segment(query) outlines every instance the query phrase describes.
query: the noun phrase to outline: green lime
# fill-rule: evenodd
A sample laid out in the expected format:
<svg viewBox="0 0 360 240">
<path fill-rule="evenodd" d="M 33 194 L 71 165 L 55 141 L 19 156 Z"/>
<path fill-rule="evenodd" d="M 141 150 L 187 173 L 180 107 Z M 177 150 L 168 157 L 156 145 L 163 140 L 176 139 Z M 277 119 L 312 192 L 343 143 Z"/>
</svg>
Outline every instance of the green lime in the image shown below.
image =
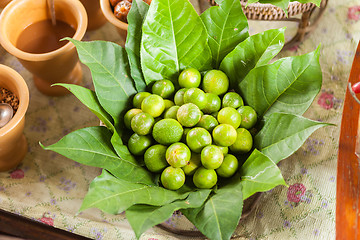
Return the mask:
<svg viewBox="0 0 360 240">
<path fill-rule="evenodd" d="M 176 190 L 180 188 L 184 185 L 185 181 L 185 175 L 182 169 L 180 168 L 175 168 L 171 166 L 170 166 L 166 168 L 165 168 L 162 173 L 160 178 L 161 180 L 162 185 L 167 189 L 172 190 Z"/>
<path fill-rule="evenodd" d="M 214 169 L 207 169 L 202 166 L 198 168 L 193 176 L 193 182 L 197 188 L 206 188 L 208 189 L 214 187 L 217 182 L 217 175 Z"/>
<path fill-rule="evenodd" d="M 177 121 L 173 119 L 162 119 L 154 125 L 152 133 L 153 138 L 159 143 L 165 145 L 169 145 L 176 142 L 180 141 L 182 137 L 183 133 L 183 129 L 180 123 Z"/>
<path fill-rule="evenodd" d="M 171 107 L 175 105 L 174 102 L 168 99 L 164 99 L 165 107 L 164 112 L 166 112 L 166 110 L 167 110 Z"/>
<path fill-rule="evenodd" d="M 174 101 L 175 105 L 176 105 L 180 106 L 184 104 L 184 95 L 187 90 L 187 88 L 182 88 L 176 92 L 174 97 Z"/>
<path fill-rule="evenodd" d="M 229 147 L 231 151 L 238 153 L 246 153 L 250 151 L 253 145 L 253 141 L 252 136 L 249 131 L 244 128 L 239 128 L 235 131 L 237 132 L 237 137 L 235 142 Z"/>
<path fill-rule="evenodd" d="M 140 92 L 136 94 L 135 95 L 133 98 L 133 105 L 134 107 L 139 109 L 141 108 L 141 104 L 144 98 L 145 98 L 151 95 L 151 93 L 147 92 Z"/>
<path fill-rule="evenodd" d="M 164 79 L 162 80 L 155 81 L 155 82 L 152 87 L 152 93 L 160 96 L 163 98 L 169 98 L 174 94 L 175 90 L 175 88 L 173 84 L 170 80 Z"/>
<path fill-rule="evenodd" d="M 186 142 L 186 137 L 188 133 L 192 128 L 184 128 L 182 139 L 182 142 Z"/>
<path fill-rule="evenodd" d="M 139 113 L 143 111 L 141 109 L 133 108 L 126 112 L 126 114 L 124 116 L 124 122 L 125 126 L 129 129 L 131 129 L 131 121 L 134 116 Z"/>
<path fill-rule="evenodd" d="M 143 99 L 141 106 L 142 111 L 148 113 L 155 118 L 156 117 L 160 116 L 163 112 L 165 108 L 165 104 L 163 98 L 157 95 L 153 94 Z"/>
<path fill-rule="evenodd" d="M 168 166 L 168 164 L 166 160 L 166 153 L 167 147 L 163 145 L 158 144 L 152 146 L 147 149 L 144 155 L 144 162 L 149 171 L 157 173 L 162 171 L 162 170 Z"/>
<path fill-rule="evenodd" d="M 217 174 L 222 177 L 230 177 L 234 175 L 238 168 L 239 163 L 237 159 L 234 155 L 228 154 L 224 157 L 224 158 L 223 162 L 219 168 L 217 169 L 216 170 Z"/>
<path fill-rule="evenodd" d="M 169 164 L 174 167 L 182 167 L 188 164 L 189 161 L 191 157 L 191 152 L 189 148 L 183 143 L 179 142 L 175 143 L 174 143 L 169 146 L 166 151 L 166 159 Z"/>
<path fill-rule="evenodd" d="M 200 110 L 204 109 L 206 107 L 207 101 L 206 95 L 205 92 L 198 88 L 190 88 L 185 92 L 184 97 L 184 103 L 192 103 L 198 106 Z"/>
<path fill-rule="evenodd" d="M 224 156 L 228 154 L 228 147 L 217 146 L 221 149 L 221 150 Z"/>
<path fill-rule="evenodd" d="M 219 168 L 223 161 L 224 156 L 220 148 L 214 145 L 211 145 L 204 147 L 201 152 L 201 162 L 204 167 L 208 169 L 215 169 Z"/>
<path fill-rule="evenodd" d="M 211 117 L 212 116 L 216 119 L 217 119 L 218 113 L 218 111 L 211 113 Z"/>
<path fill-rule="evenodd" d="M 249 129 L 253 127 L 256 124 L 257 120 L 257 114 L 255 110 L 252 107 L 248 106 L 241 106 L 237 111 L 239 112 L 242 118 L 242 121 L 240 127 L 247 129 Z"/>
<path fill-rule="evenodd" d="M 211 135 L 206 129 L 199 127 L 194 127 L 196 128 L 192 128 L 188 133 L 186 137 L 186 142 L 188 146 L 192 151 L 196 153 L 200 153 L 202 149 L 206 146 L 210 145 L 212 143 L 212 139 Z"/>
<path fill-rule="evenodd" d="M 196 125 L 200 120 L 201 116 L 201 112 L 200 110 L 195 104 L 191 103 L 186 103 L 179 108 L 177 112 L 177 119 L 183 126 L 187 127 L 191 127 Z"/>
<path fill-rule="evenodd" d="M 237 108 L 244 105 L 243 99 L 242 98 L 238 93 L 234 92 L 229 92 L 225 94 L 222 100 L 222 107 L 228 107 Z"/>
<path fill-rule="evenodd" d="M 218 122 L 213 116 L 209 115 L 203 115 L 200 120 L 197 124 L 196 126 L 199 127 L 205 128 L 207 131 L 212 132 L 215 127 L 219 124 Z"/>
<path fill-rule="evenodd" d="M 199 87 L 200 85 L 201 80 L 201 76 L 200 72 L 196 69 L 192 68 L 190 68 L 183 70 L 180 74 L 178 80 L 180 87 L 186 88 Z"/>
<path fill-rule="evenodd" d="M 219 70 L 209 70 L 205 75 L 203 81 L 203 90 L 208 93 L 213 93 L 217 95 L 221 95 L 227 92 L 229 86 L 229 82 L 228 78 L 225 73 Z"/>
<path fill-rule="evenodd" d="M 146 149 L 150 147 L 152 143 L 152 140 L 150 136 L 139 135 L 136 133 L 135 133 L 129 138 L 128 145 L 129 151 L 133 154 L 139 156 L 139 155 L 143 155 L 145 153 Z"/>
<path fill-rule="evenodd" d="M 155 122 L 154 118 L 149 114 L 144 112 L 142 112 L 137 114 L 132 118 L 131 123 L 131 129 L 136 133 L 140 135 L 146 135 L 150 133 L 151 133 L 151 131 Z"/>
<path fill-rule="evenodd" d="M 206 97 L 206 105 L 204 109 L 202 109 L 204 112 L 210 114 L 219 111 L 221 107 L 221 100 L 219 96 L 213 93 L 205 93 Z"/>
<path fill-rule="evenodd" d="M 189 175 L 189 176 L 194 174 L 197 169 L 201 166 L 201 156 L 200 154 L 192 153 L 191 156 L 190 160 L 187 165 L 186 165 L 183 167 L 182 168 L 185 174 L 185 175 Z"/>
<path fill-rule="evenodd" d="M 177 120 L 177 112 L 180 107 L 181 106 L 173 106 L 169 108 L 164 114 L 164 118 L 167 119 L 169 118 Z"/>
<path fill-rule="evenodd" d="M 234 127 L 228 124 L 221 124 L 214 128 L 214 129 L 212 133 L 213 139 L 216 145 L 222 146 L 225 147 L 231 146 L 235 142 L 237 137 L 237 133 Z"/>
<path fill-rule="evenodd" d="M 230 107 L 224 107 L 226 108 L 222 108 L 218 113 L 217 119 L 220 124 L 227 124 L 231 125 L 236 129 L 240 126 L 241 122 L 241 116 L 239 112 L 234 108 Z"/>
</svg>

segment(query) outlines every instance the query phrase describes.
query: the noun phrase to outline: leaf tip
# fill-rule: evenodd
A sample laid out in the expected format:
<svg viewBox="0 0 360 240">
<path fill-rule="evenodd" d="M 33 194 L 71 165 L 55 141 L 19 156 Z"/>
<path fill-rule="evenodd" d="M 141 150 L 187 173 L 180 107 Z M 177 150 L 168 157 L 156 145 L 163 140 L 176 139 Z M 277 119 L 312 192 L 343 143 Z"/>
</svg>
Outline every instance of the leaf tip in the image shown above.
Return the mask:
<svg viewBox="0 0 360 240">
<path fill-rule="evenodd" d="M 48 150 L 47 147 L 45 147 L 39 140 L 39 144 L 44 150 Z"/>
</svg>

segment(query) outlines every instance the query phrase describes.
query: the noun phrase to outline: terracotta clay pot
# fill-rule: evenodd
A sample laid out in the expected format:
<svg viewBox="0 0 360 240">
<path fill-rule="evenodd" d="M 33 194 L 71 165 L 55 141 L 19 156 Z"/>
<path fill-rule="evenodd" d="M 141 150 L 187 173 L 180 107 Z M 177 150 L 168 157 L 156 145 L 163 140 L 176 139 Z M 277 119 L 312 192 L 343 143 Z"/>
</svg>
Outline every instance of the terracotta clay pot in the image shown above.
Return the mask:
<svg viewBox="0 0 360 240">
<path fill-rule="evenodd" d="M 0 8 L 4 8 L 11 0 L 0 0 Z"/>
<path fill-rule="evenodd" d="M 33 74 L 34 82 L 39 91 L 47 95 L 54 96 L 60 96 L 70 93 L 65 88 L 59 87 L 50 87 L 55 83 L 66 83 L 79 84 L 82 79 L 82 72 L 75 46 L 70 42 L 60 48 L 50 52 L 39 54 L 34 54 L 22 51 L 16 47 L 16 43 L 23 30 L 28 26 L 39 21 L 50 19 L 47 6 L 47 0 L 17 0 L 9 3 L 4 9 L 0 17 L 0 42 L 4 49 L 16 57 L 25 68 Z M 56 18 L 74 27 L 76 31 L 72 38 L 78 40 L 82 40 L 87 28 L 87 15 L 84 7 L 79 0 L 55 0 L 55 6 Z"/>
<path fill-rule="evenodd" d="M 117 18 L 116 18 L 114 14 L 109 0 L 100 0 L 100 6 L 104 16 L 111 24 L 115 26 L 118 32 L 121 37 L 121 42 L 120 40 L 119 44 L 124 47 L 126 45 L 125 44 L 127 33 L 128 24 L 124 22 L 123 22 Z"/>
<path fill-rule="evenodd" d="M 28 88 L 25 81 L 21 76 L 21 75 L 14 70 L 4 65 L 0 65 L 0 87 L 5 88 L 13 93 L 18 97 L 19 101 L 19 106 L 17 111 L 13 117 L 4 127 L 0 128 L 0 171 L 6 171 L 11 169 L 17 166 L 22 160 L 25 156 L 27 152 L 28 148 L 27 141 L 23 133 L 24 126 L 25 122 L 25 114 L 27 110 L 29 103 L 29 93 Z"/>
<path fill-rule="evenodd" d="M 102 12 L 100 7 L 100 3 L 99 0 L 80 0 L 84 6 L 86 10 L 88 18 L 88 25 L 87 30 L 94 30 L 99 28 L 104 25 L 107 21 Z"/>
</svg>

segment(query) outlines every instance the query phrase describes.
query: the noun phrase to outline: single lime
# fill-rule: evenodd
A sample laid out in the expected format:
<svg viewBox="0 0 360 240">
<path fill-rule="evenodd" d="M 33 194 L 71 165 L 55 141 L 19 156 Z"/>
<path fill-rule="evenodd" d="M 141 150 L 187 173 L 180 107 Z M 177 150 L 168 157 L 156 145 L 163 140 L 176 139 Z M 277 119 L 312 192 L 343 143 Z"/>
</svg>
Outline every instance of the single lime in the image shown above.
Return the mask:
<svg viewBox="0 0 360 240">
<path fill-rule="evenodd" d="M 175 88 L 173 84 L 170 80 L 164 79 L 162 80 L 155 81 L 155 82 L 152 87 L 152 93 L 160 96 L 163 98 L 169 98 L 174 94 L 175 90 Z"/>
<path fill-rule="evenodd" d="M 184 103 L 192 103 L 198 106 L 200 110 L 204 109 L 206 107 L 207 101 L 206 95 L 205 92 L 198 88 L 190 88 L 185 92 L 184 97 Z"/>
<path fill-rule="evenodd" d="M 204 109 L 202 109 L 204 112 L 210 114 L 219 111 L 221 107 L 221 100 L 219 96 L 213 93 L 206 93 L 206 105 Z"/>
<path fill-rule="evenodd" d="M 133 117 L 137 114 L 142 112 L 142 110 L 141 109 L 133 108 L 126 112 L 126 114 L 124 116 L 124 122 L 125 126 L 129 129 L 131 129 L 131 121 Z"/>
<path fill-rule="evenodd" d="M 201 75 L 199 71 L 197 69 L 193 68 L 189 68 L 184 70 L 180 73 L 178 80 L 180 87 L 186 88 L 199 87 L 200 85 L 201 79 Z"/>
<path fill-rule="evenodd" d="M 198 169 L 201 165 L 201 154 L 191 153 L 191 157 L 189 162 L 188 163 L 188 164 L 183 167 L 182 168 L 185 174 L 185 175 L 189 175 L 189 176 L 194 174 L 197 168 Z"/>
<path fill-rule="evenodd" d="M 176 105 L 180 106 L 184 104 L 184 95 L 187 90 L 187 88 L 182 88 L 176 92 L 174 97 L 174 101 L 175 105 Z"/>
<path fill-rule="evenodd" d="M 224 156 L 228 154 L 228 149 L 229 151 L 228 147 L 226 147 L 218 146 L 221 150 Z"/>
<path fill-rule="evenodd" d="M 217 174 L 222 177 L 230 177 L 234 175 L 238 168 L 239 163 L 237 159 L 234 155 L 230 154 L 227 154 L 224 158 L 223 162 L 220 167 L 216 169 Z"/>
<path fill-rule="evenodd" d="M 154 125 L 152 133 L 153 138 L 159 143 L 165 145 L 169 145 L 176 142 L 180 141 L 182 137 L 183 133 L 183 129 L 180 123 L 177 121 L 173 119 L 162 119 Z"/>
<path fill-rule="evenodd" d="M 133 98 L 133 105 L 134 107 L 139 109 L 141 108 L 141 104 L 144 98 L 145 98 L 151 95 L 151 93 L 147 92 L 140 92 L 136 94 L 135 95 Z"/>
<path fill-rule="evenodd" d="M 140 135 L 146 135 L 150 133 L 151 133 L 151 131 L 155 122 L 154 118 L 149 114 L 144 112 L 140 112 L 133 117 L 131 121 L 131 129 L 136 133 Z"/>
<path fill-rule="evenodd" d="M 197 188 L 206 188 L 208 189 L 214 187 L 217 182 L 217 175 L 214 169 L 207 169 L 202 166 L 198 168 L 193 176 L 193 182 Z"/>
<path fill-rule="evenodd" d="M 157 173 L 160 172 L 169 165 L 166 160 L 166 153 L 167 147 L 163 145 L 158 144 L 152 146 L 147 149 L 144 155 L 144 162 L 149 171 Z"/>
<path fill-rule="evenodd" d="M 244 105 L 243 99 L 242 98 L 238 93 L 234 92 L 229 92 L 225 94 L 222 100 L 222 107 L 228 107 L 237 108 Z"/>
<path fill-rule="evenodd" d="M 179 108 L 177 112 L 177 119 L 183 126 L 187 127 L 191 127 L 196 125 L 200 120 L 201 116 L 201 112 L 200 110 L 195 104 L 191 103 L 186 103 Z"/>
<path fill-rule="evenodd" d="M 167 189 L 172 190 L 176 190 L 180 188 L 184 185 L 185 181 L 185 175 L 182 169 L 180 168 L 175 168 L 171 166 L 170 166 L 166 168 L 165 168 L 162 173 L 160 178 L 161 180 L 162 185 Z"/>
<path fill-rule="evenodd" d="M 164 114 L 164 118 L 167 119 L 169 118 L 177 120 L 177 112 L 180 107 L 181 106 L 173 106 L 169 108 Z"/>
<path fill-rule="evenodd" d="M 174 167 L 182 167 L 188 164 L 189 161 L 191 157 L 191 152 L 189 148 L 183 143 L 181 142 L 176 142 L 178 143 L 174 143 L 169 146 L 166 151 L 166 159 L 169 164 Z"/>
<path fill-rule="evenodd" d="M 221 95 L 227 92 L 229 86 L 229 82 L 228 78 L 225 73 L 219 70 L 210 70 L 204 75 L 203 84 L 203 90 L 208 93 L 213 93 L 217 95 Z"/>
<path fill-rule="evenodd" d="M 220 148 L 214 145 L 211 145 L 204 147 L 201 152 L 201 162 L 204 167 L 208 169 L 217 169 L 222 164 L 224 157 L 224 156 Z"/>
<path fill-rule="evenodd" d="M 252 136 L 248 130 L 244 128 L 239 128 L 235 131 L 237 132 L 237 137 L 235 142 L 229 147 L 232 152 L 239 153 L 246 153 L 250 151 L 253 145 L 253 141 Z"/>
<path fill-rule="evenodd" d="M 152 142 L 152 138 L 149 136 L 139 135 L 136 133 L 135 133 L 129 138 L 128 145 L 129 151 L 133 154 L 139 156 L 139 155 L 143 155 L 147 149 L 148 148 L 151 146 Z"/>
<path fill-rule="evenodd" d="M 206 146 L 210 145 L 212 143 L 212 139 L 211 135 L 206 129 L 199 127 L 194 127 L 196 128 L 192 128 L 188 133 L 186 137 L 186 143 L 189 148 L 194 152 L 196 153 L 200 153 L 202 149 Z"/>
<path fill-rule="evenodd" d="M 241 122 L 241 116 L 239 112 L 234 108 L 230 107 L 224 107 L 226 108 L 222 108 L 218 113 L 217 119 L 220 124 L 227 124 L 231 125 L 236 129 L 240 126 Z"/>
<path fill-rule="evenodd" d="M 163 98 L 157 95 L 153 94 L 149 96 L 145 98 L 144 98 L 141 104 L 141 110 L 144 112 L 148 113 L 155 118 L 156 117 L 160 116 L 163 112 L 165 108 L 165 104 Z"/>
<path fill-rule="evenodd" d="M 164 99 L 165 107 L 164 112 L 170 108 L 171 107 L 175 105 L 174 102 L 168 99 Z"/>
<path fill-rule="evenodd" d="M 237 111 L 239 112 L 242 118 L 242 121 L 240 127 L 247 129 L 249 129 L 253 127 L 256 124 L 257 120 L 257 114 L 255 110 L 252 107 L 248 106 L 240 106 Z"/>
<path fill-rule="evenodd" d="M 214 128 L 214 129 L 212 133 L 213 139 L 216 145 L 227 147 L 235 143 L 237 137 L 237 133 L 234 127 L 228 124 L 221 124 Z"/>
<path fill-rule="evenodd" d="M 209 115 L 203 115 L 200 120 L 197 124 L 196 126 L 199 127 L 205 128 L 207 131 L 212 132 L 215 127 L 219 124 L 218 122 L 213 116 Z"/>
</svg>

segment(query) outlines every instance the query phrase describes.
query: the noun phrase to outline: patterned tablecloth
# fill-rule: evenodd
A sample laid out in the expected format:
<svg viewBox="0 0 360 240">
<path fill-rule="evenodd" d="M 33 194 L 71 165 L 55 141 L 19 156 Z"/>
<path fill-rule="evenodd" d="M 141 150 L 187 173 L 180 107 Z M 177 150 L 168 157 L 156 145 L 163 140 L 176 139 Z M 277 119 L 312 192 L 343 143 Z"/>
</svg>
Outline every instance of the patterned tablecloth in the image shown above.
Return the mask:
<svg viewBox="0 0 360 240">
<path fill-rule="evenodd" d="M 250 216 L 240 223 L 236 233 L 246 239 L 335 239 L 336 174 L 338 142 L 343 100 L 345 95 L 346 84 L 357 44 L 360 38 L 360 0 L 330 1 L 328 7 L 317 29 L 300 46 L 281 53 L 281 56 L 298 55 L 314 50 L 321 42 L 321 64 L 323 72 L 323 88 L 305 115 L 314 120 L 336 123 L 337 127 L 326 127 L 316 131 L 292 157 L 282 161 L 280 166 L 289 188 L 279 187 L 263 194 L 259 203 Z M 71 95 L 57 98 L 44 96 L 34 86 L 31 74 L 12 56 L 0 47 L 0 63 L 12 67 L 24 77 L 30 89 L 30 103 L 26 118 L 25 134 L 29 143 L 29 151 L 23 162 L 15 170 L 0 173 L 0 207 L 5 210 L 94 239 L 136 239 L 124 215 L 116 216 L 105 214 L 95 208 L 77 213 L 82 201 L 93 178 L 100 174 L 100 169 L 81 165 L 52 152 L 42 150 L 38 143 L 40 141 L 45 145 L 52 144 L 71 131 L 84 127 L 98 125 L 98 119 Z M 119 36 L 112 25 L 108 23 L 100 29 L 87 33 L 84 40 L 105 40 L 119 42 Z M 172 234 L 155 227 L 143 234 L 141 239 L 182 239 L 185 237 Z M 251 34 L 269 28 L 282 27 L 283 23 L 250 22 Z M 84 86 L 92 88 L 90 71 L 84 66 Z M 296 28 L 290 25 L 286 31 L 289 38 Z"/>
</svg>

